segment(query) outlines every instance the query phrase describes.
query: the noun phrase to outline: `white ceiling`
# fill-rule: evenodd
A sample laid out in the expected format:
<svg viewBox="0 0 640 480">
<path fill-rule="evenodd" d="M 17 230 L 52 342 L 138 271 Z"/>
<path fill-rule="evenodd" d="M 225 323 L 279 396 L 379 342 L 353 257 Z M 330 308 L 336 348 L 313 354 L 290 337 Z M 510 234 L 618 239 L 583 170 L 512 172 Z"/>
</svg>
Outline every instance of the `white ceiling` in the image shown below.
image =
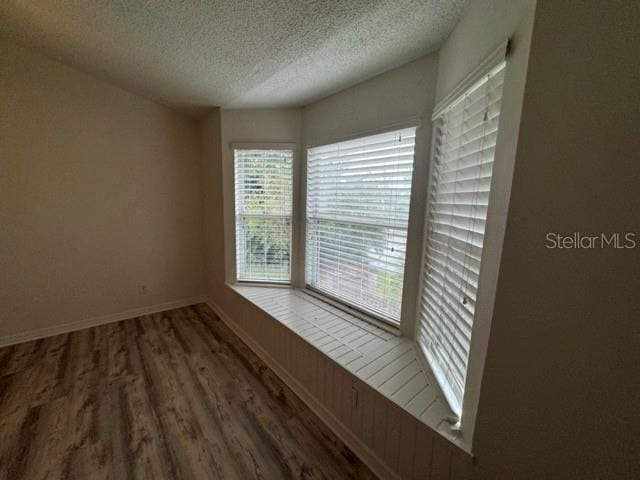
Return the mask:
<svg viewBox="0 0 640 480">
<path fill-rule="evenodd" d="M 466 0 L 121 0 L 1 0 L 0 5 L 0 33 L 13 41 L 31 46 L 61 61 L 167 105 L 190 111 L 210 106 L 239 107 L 283 107 L 307 104 L 437 49 L 456 24 Z"/>
</svg>

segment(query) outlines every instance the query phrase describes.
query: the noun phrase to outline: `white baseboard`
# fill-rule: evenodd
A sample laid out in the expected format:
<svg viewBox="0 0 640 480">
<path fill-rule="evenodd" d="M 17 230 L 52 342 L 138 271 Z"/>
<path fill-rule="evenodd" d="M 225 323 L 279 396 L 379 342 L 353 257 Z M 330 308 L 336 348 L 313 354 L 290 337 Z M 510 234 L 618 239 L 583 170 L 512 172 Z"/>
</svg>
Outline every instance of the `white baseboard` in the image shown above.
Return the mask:
<svg viewBox="0 0 640 480">
<path fill-rule="evenodd" d="M 278 376 L 327 426 L 331 430 L 335 433 L 342 442 L 346 445 L 382 480 L 399 480 L 398 475 L 388 468 L 385 463 L 348 428 L 329 410 L 283 367 L 263 348 L 257 343 L 220 308 L 209 297 L 205 302 L 224 322 L 265 364 L 275 372 Z"/>
<path fill-rule="evenodd" d="M 3 347 L 56 335 L 84 329 L 140 316 L 201 303 L 206 301 L 206 296 L 202 295 L 164 303 L 127 310 L 122 312 L 84 319 L 78 321 L 55 325 L 4 336 L 0 336 L 0 347 Z"/>
</svg>

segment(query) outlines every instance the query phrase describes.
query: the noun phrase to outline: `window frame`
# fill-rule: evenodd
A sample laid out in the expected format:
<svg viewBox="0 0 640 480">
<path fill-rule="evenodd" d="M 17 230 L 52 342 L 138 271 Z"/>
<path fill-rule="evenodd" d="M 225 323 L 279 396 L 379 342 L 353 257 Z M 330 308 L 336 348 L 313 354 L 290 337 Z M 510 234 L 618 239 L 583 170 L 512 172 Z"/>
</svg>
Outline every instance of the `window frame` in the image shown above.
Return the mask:
<svg viewBox="0 0 640 480">
<path fill-rule="evenodd" d="M 297 226 L 296 215 L 296 198 L 297 188 L 296 183 L 297 161 L 297 144 L 293 143 L 251 142 L 230 142 L 231 157 L 230 174 L 231 172 L 230 196 L 231 204 L 229 221 L 226 226 L 231 228 L 232 233 L 229 246 L 231 261 L 227 264 L 232 270 L 231 274 L 227 276 L 229 283 L 241 285 L 291 288 L 294 282 L 294 278 L 296 243 L 296 230 Z M 290 218 L 291 230 L 290 264 L 289 268 L 290 272 L 289 279 L 285 281 L 269 280 L 242 280 L 238 278 L 237 263 L 236 199 L 235 182 L 235 150 L 290 150 L 292 154 L 292 188 L 291 195 L 292 209 Z"/>
<path fill-rule="evenodd" d="M 501 63 L 505 62 L 503 87 L 501 98 L 500 122 L 497 133 L 483 247 L 479 277 L 476 304 L 471 334 L 471 342 L 460 416 L 452 412 L 452 429 L 462 437 L 464 443 L 470 444 L 475 430 L 476 417 L 480 395 L 480 387 L 483 375 L 497 286 L 497 278 L 506 224 L 506 215 L 511 189 L 512 178 L 508 169 L 513 170 L 513 163 L 498 168 L 507 154 L 503 141 L 505 127 L 504 108 L 510 101 L 507 85 L 510 63 L 508 58 L 510 43 L 510 39 L 506 39 L 479 64 L 447 95 L 434 108 L 432 119 L 432 140 L 430 146 L 428 174 L 426 181 L 428 186 L 425 207 L 425 217 L 429 207 L 428 196 L 431 190 L 433 170 L 433 162 L 437 124 L 435 120 L 464 93 Z M 424 368 L 433 371 L 432 367 L 417 340 L 418 320 L 424 277 L 424 259 L 428 224 L 425 220 L 421 240 L 421 246 L 418 288 L 415 300 L 416 308 L 416 318 L 412 338 L 420 354 L 418 356 Z M 438 381 L 438 385 L 444 397 L 444 388 Z M 503 188 L 495 188 L 499 181 Z"/>
<path fill-rule="evenodd" d="M 419 265 L 409 265 L 405 262 L 400 320 L 398 324 L 358 308 L 306 284 L 306 244 L 307 224 L 306 220 L 307 188 L 307 154 L 309 149 L 408 128 L 416 128 L 416 134 L 414 152 L 414 160 L 411 185 L 409 216 L 407 230 L 406 256 L 418 254 L 421 250 L 424 203 L 426 199 L 426 182 L 422 179 L 428 174 L 428 146 L 431 141 L 431 129 L 424 129 L 422 116 L 411 116 L 402 121 L 391 123 L 379 128 L 365 130 L 342 136 L 330 136 L 305 144 L 300 158 L 299 181 L 300 187 L 294 200 L 294 207 L 297 211 L 296 219 L 299 226 L 296 232 L 296 254 L 294 258 L 295 280 L 292 286 L 341 310 L 398 336 L 403 335 L 411 338 L 415 323 L 415 313 Z"/>
<path fill-rule="evenodd" d="M 304 185 L 301 195 L 303 200 L 300 239 L 302 251 L 300 274 L 302 283 L 301 288 L 305 292 L 330 304 L 344 311 L 397 335 L 406 333 L 403 327 L 407 327 L 406 312 L 409 299 L 413 298 L 412 288 L 407 288 L 407 276 L 409 271 L 414 269 L 406 264 L 406 259 L 409 255 L 410 247 L 414 247 L 416 240 L 420 241 L 411 227 L 419 216 L 415 214 L 421 209 L 414 207 L 415 202 L 420 200 L 417 194 L 416 183 L 420 181 L 416 171 L 418 164 L 418 155 L 423 153 L 423 149 L 418 147 L 426 140 L 423 136 L 422 117 L 414 117 L 404 122 L 395 123 L 382 128 L 370 130 L 335 139 L 328 140 L 305 145 L 303 171 Z M 306 283 L 306 259 L 307 217 L 306 213 L 307 201 L 307 177 L 308 153 L 310 149 L 387 133 L 415 127 L 414 153 L 407 227 L 405 261 L 403 276 L 403 288 L 400 317 L 397 323 L 380 315 L 363 309 L 329 293 L 316 288 Z"/>
</svg>

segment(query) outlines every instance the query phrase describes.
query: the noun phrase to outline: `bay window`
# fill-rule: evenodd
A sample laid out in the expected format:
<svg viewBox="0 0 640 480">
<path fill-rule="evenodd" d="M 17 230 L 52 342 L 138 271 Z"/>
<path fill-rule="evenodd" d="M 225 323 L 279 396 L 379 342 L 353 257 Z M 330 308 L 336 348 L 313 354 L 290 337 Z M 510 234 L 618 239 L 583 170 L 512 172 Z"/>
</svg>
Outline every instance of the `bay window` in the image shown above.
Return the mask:
<svg viewBox="0 0 640 480">
<path fill-rule="evenodd" d="M 307 292 L 395 334 L 409 337 L 415 360 L 412 365 L 425 376 L 424 393 L 431 384 L 445 400 L 446 419 L 457 418 L 459 427 L 465 395 L 473 332 L 477 313 L 476 305 L 491 306 L 493 301 L 487 294 L 481 302 L 478 295 L 501 107 L 507 40 L 438 105 L 433 116 L 432 159 L 415 146 L 426 142 L 417 125 L 308 148 L 301 170 L 306 172 L 306 182 L 293 182 L 293 149 L 271 148 L 234 148 L 236 277 L 237 281 L 291 284 L 304 293 L 294 292 L 305 299 Z M 484 359 L 482 350 L 472 355 L 477 361 L 466 399 L 477 406 L 477 388 Z M 294 216 L 302 223 L 292 233 L 293 199 L 300 200 L 300 211 Z M 494 241 L 487 251 L 493 265 L 501 244 Z M 490 311 L 485 308 L 482 337 L 487 338 Z M 486 285 L 498 280 L 496 275 L 489 276 Z M 502 212 L 509 197 L 501 196 Z M 292 269 L 293 251 L 299 264 Z M 406 259 L 408 244 L 411 258 Z M 411 282 L 405 290 L 405 278 Z"/>
</svg>

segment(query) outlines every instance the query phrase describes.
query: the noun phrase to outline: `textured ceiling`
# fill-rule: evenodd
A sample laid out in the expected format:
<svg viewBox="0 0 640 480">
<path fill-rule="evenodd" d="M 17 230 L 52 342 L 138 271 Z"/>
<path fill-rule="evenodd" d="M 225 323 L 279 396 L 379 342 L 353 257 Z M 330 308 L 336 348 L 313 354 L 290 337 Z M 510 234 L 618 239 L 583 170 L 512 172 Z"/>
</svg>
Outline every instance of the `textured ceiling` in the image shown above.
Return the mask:
<svg viewBox="0 0 640 480">
<path fill-rule="evenodd" d="M 210 106 L 239 107 L 279 107 L 304 105 L 437 49 L 457 22 L 466 0 L 200 0 L 0 0 L 0 35 L 35 48 L 63 62 L 170 106 L 193 111 Z"/>
</svg>

